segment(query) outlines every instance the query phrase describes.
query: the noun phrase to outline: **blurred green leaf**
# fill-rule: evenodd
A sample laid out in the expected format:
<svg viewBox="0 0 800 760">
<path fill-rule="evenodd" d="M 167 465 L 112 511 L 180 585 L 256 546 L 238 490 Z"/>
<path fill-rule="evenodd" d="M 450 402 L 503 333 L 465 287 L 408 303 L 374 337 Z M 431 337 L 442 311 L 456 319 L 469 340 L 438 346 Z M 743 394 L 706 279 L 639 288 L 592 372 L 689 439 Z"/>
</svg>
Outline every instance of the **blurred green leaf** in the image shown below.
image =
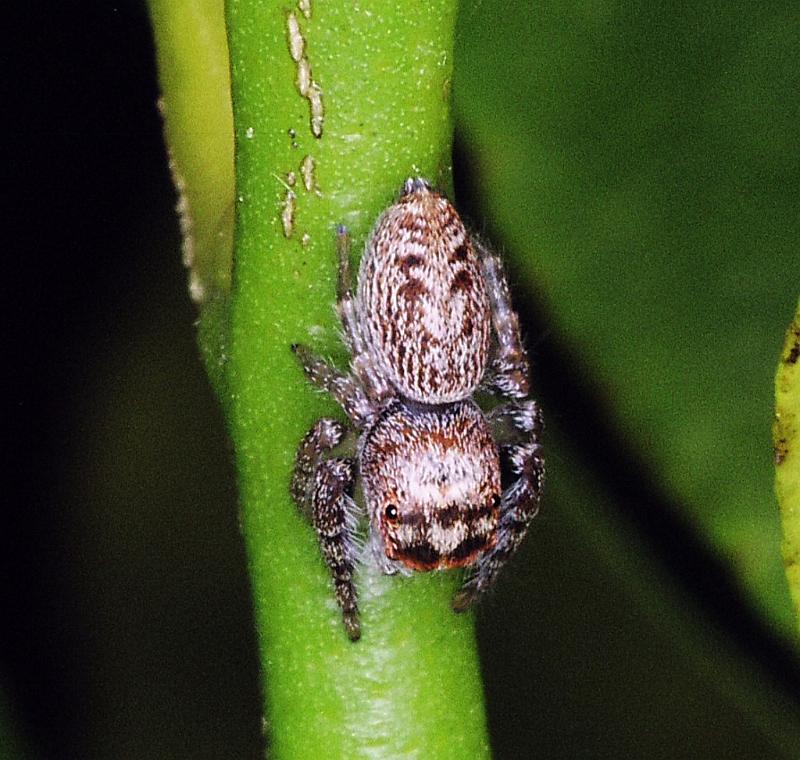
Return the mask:
<svg viewBox="0 0 800 760">
<path fill-rule="evenodd" d="M 23 760 L 32 756 L 29 749 L 19 733 L 15 718 L 10 707 L 5 689 L 0 688 L 0 760 Z"/>
<path fill-rule="evenodd" d="M 535 746 L 541 758 L 644 758 L 670 760 L 677 758 L 723 758 L 734 760 L 793 758 L 800 743 L 800 723 L 797 700 L 765 666 L 715 622 L 671 575 L 634 527 L 620 520 L 612 499 L 576 455 L 574 443 L 551 415 L 545 441 L 548 453 L 549 481 L 545 505 L 513 566 L 479 614 L 488 708 L 495 758 L 520 758 L 520 747 Z"/>
<path fill-rule="evenodd" d="M 796 296 L 796 246 L 800 228 L 798 184 L 797 48 L 800 13 L 796 5 L 594 3 L 546 2 L 534 4 L 511 0 L 481 5 L 465 17 L 457 48 L 456 109 L 470 154 L 475 157 L 487 216 L 504 237 L 515 277 L 544 298 L 556 332 L 568 342 L 611 405 L 631 447 L 640 453 L 658 477 L 657 485 L 685 510 L 685 516 L 730 565 L 758 608 L 784 636 L 791 636 L 792 615 L 779 553 L 780 528 L 772 490 L 768 432 L 772 406 L 771 379 L 785 312 Z"/>
</svg>

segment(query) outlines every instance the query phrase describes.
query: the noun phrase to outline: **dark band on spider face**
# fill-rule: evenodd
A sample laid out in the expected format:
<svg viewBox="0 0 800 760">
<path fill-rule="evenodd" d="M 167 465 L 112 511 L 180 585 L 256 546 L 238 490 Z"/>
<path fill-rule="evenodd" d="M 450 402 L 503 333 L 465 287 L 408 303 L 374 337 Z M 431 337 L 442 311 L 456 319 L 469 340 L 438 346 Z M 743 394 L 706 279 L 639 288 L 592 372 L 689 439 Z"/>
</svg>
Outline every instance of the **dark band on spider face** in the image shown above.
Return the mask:
<svg viewBox="0 0 800 760">
<path fill-rule="evenodd" d="M 495 543 L 497 522 L 499 514 L 499 498 L 493 497 L 489 503 L 473 509 L 457 504 L 450 505 L 428 519 L 421 509 L 401 512 L 392 504 L 387 507 L 387 555 L 416 570 L 426 571 L 443 568 L 456 568 L 472 564 L 479 554 L 492 548 Z M 443 537 L 456 531 L 462 524 L 466 529 L 466 536 L 450 551 L 442 552 L 438 546 Z M 412 528 L 412 538 L 405 543 L 393 539 L 397 528 Z M 390 508 L 392 517 L 388 515 Z"/>
<path fill-rule="evenodd" d="M 442 554 L 430 543 L 423 541 L 413 543 L 403 547 L 389 547 L 387 553 L 390 558 L 403 562 L 406 566 L 419 571 L 429 571 L 440 569 L 465 567 L 473 564 L 479 555 L 493 547 L 496 540 L 496 535 L 494 527 L 489 531 L 474 535 L 468 534 L 452 551 Z"/>
</svg>

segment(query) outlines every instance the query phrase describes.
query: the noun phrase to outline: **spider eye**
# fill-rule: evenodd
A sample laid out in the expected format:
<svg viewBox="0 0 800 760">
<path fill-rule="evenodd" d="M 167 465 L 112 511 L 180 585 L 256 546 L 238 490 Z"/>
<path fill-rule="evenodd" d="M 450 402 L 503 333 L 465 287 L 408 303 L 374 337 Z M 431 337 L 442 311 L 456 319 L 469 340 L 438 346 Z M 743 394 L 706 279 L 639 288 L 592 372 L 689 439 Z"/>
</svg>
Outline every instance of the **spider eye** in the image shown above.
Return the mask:
<svg viewBox="0 0 800 760">
<path fill-rule="evenodd" d="M 491 505 L 492 509 L 497 509 L 500 505 L 501 501 L 501 497 L 497 494 L 494 494 L 491 498 Z"/>
<path fill-rule="evenodd" d="M 386 519 L 391 522 L 395 522 L 398 518 L 398 512 L 397 508 L 395 504 L 390 503 L 385 507 L 384 514 Z"/>
</svg>

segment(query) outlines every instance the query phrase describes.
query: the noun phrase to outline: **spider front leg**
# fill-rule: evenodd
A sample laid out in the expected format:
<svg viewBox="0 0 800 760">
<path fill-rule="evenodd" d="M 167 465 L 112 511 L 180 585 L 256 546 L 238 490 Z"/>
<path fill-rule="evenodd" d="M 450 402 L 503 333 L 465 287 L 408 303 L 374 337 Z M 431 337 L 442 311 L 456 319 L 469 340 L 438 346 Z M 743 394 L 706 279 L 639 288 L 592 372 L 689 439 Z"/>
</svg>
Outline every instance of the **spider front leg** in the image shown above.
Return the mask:
<svg viewBox="0 0 800 760">
<path fill-rule="evenodd" d="M 479 257 L 491 309 L 493 327 L 497 342 L 495 353 L 487 380 L 487 385 L 504 396 L 517 399 L 525 398 L 529 391 L 529 367 L 526 353 L 521 338 L 519 319 L 511 304 L 510 293 L 500 260 L 477 239 L 473 239 L 473 244 Z"/>
<path fill-rule="evenodd" d="M 352 281 L 349 259 L 349 233 L 342 224 L 337 229 L 338 274 L 337 287 L 337 311 L 343 330 L 345 342 L 351 354 L 351 366 L 374 407 L 382 406 L 384 401 L 393 394 L 393 389 L 376 365 L 370 354 L 364 337 L 362 333 L 356 298 L 353 292 Z"/>
<path fill-rule="evenodd" d="M 301 344 L 295 344 L 290 347 L 300 362 L 307 378 L 315 385 L 331 394 L 357 428 L 362 428 L 372 419 L 376 411 L 360 383 L 354 376 L 342 372 L 314 353 L 307 347 Z"/>
<path fill-rule="evenodd" d="M 504 491 L 501 501 L 499 522 L 496 531 L 497 538 L 495 546 L 478 559 L 472 577 L 466 581 L 454 598 L 452 604 L 454 611 L 461 612 L 469 608 L 476 598 L 493 585 L 499 572 L 513 555 L 521 543 L 533 518 L 538 511 L 544 483 L 544 462 L 539 441 L 543 427 L 541 412 L 536 402 L 530 399 L 523 402 L 514 402 L 498 407 L 489 414 L 489 419 L 496 431 L 496 439 L 507 452 L 512 472 L 517 479 Z M 506 444 L 510 440 L 515 442 Z"/>
<path fill-rule="evenodd" d="M 348 637 L 353 641 L 360 639 L 360 625 L 358 615 L 357 596 L 353 580 L 353 574 L 358 554 L 358 548 L 355 536 L 357 508 L 350 495 L 355 478 L 354 463 L 351 458 L 339 457 L 324 460 L 324 455 L 340 443 L 345 435 L 345 427 L 335 420 L 323 418 L 317 422 L 304 438 L 297 452 L 291 489 L 293 498 L 303 512 L 310 517 L 318 537 L 321 553 L 333 579 L 335 597 L 342 611 L 343 620 Z"/>
</svg>

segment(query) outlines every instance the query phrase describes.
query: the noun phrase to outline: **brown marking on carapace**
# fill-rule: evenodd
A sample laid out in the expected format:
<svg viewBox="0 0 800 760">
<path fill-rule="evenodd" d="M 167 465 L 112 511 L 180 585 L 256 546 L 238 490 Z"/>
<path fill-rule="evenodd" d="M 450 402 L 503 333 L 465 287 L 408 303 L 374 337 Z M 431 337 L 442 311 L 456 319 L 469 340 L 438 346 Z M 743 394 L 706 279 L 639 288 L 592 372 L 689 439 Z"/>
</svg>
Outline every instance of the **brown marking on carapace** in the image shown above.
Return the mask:
<svg viewBox="0 0 800 760">
<path fill-rule="evenodd" d="M 487 515 L 493 515 L 496 521 L 498 514 L 498 509 L 491 504 L 483 504 L 473 508 L 467 508 L 463 505 L 454 503 L 436 512 L 433 519 L 441 528 L 446 529 L 453 527 L 457 522 L 462 521 L 473 523 Z"/>
<path fill-rule="evenodd" d="M 400 511 L 397 520 L 397 524 L 414 527 L 418 528 L 425 525 L 427 519 L 423 511 L 418 509 L 410 509 L 412 510 Z"/>
<path fill-rule="evenodd" d="M 443 529 L 447 529 L 452 528 L 458 522 L 464 519 L 465 511 L 458 503 L 452 503 L 437 511 L 435 518 L 436 523 Z"/>
<path fill-rule="evenodd" d="M 430 431 L 429 436 L 429 440 L 443 447 L 445 450 L 451 447 L 459 447 L 463 440 L 478 441 L 482 443 L 490 443 L 491 439 L 486 435 L 486 431 L 479 429 L 479 424 L 477 420 L 463 419 L 461 427 L 455 428 L 451 434 L 440 429 Z"/>
<path fill-rule="evenodd" d="M 493 531 L 487 534 L 471 535 L 466 538 L 450 553 L 442 555 L 428 543 L 417 543 L 402 547 L 392 546 L 390 542 L 387 548 L 387 555 L 391 559 L 401 562 L 408 567 L 415 570 L 425 572 L 440 569 L 452 569 L 466 567 L 474 564 L 479 555 L 494 548 L 497 534 Z"/>
<path fill-rule="evenodd" d="M 458 441 L 455 437 L 441 430 L 432 430 L 429 432 L 428 439 L 432 445 L 437 446 L 446 451 L 451 448 L 457 445 Z"/>
<path fill-rule="evenodd" d="M 380 445 L 372 447 L 370 451 L 370 459 L 364 463 L 365 466 L 370 467 L 378 471 L 382 469 L 386 462 L 395 456 L 404 448 L 404 444 L 390 438 L 381 441 Z"/>
<path fill-rule="evenodd" d="M 474 330 L 474 323 L 472 317 L 468 317 L 464 320 L 462 330 L 462 334 L 467 337 L 471 336 Z"/>
<path fill-rule="evenodd" d="M 391 559 L 401 562 L 412 569 L 424 572 L 436 569 L 440 566 L 440 553 L 427 543 L 415 544 L 402 547 L 393 547 L 390 542 L 387 548 L 387 556 Z"/>
<path fill-rule="evenodd" d="M 493 548 L 496 541 L 496 533 L 492 531 L 488 534 L 483 534 L 471 535 L 466 538 L 451 552 L 442 558 L 442 564 L 448 567 L 461 567 L 473 564 L 477 558 L 479 554 Z"/>
</svg>

